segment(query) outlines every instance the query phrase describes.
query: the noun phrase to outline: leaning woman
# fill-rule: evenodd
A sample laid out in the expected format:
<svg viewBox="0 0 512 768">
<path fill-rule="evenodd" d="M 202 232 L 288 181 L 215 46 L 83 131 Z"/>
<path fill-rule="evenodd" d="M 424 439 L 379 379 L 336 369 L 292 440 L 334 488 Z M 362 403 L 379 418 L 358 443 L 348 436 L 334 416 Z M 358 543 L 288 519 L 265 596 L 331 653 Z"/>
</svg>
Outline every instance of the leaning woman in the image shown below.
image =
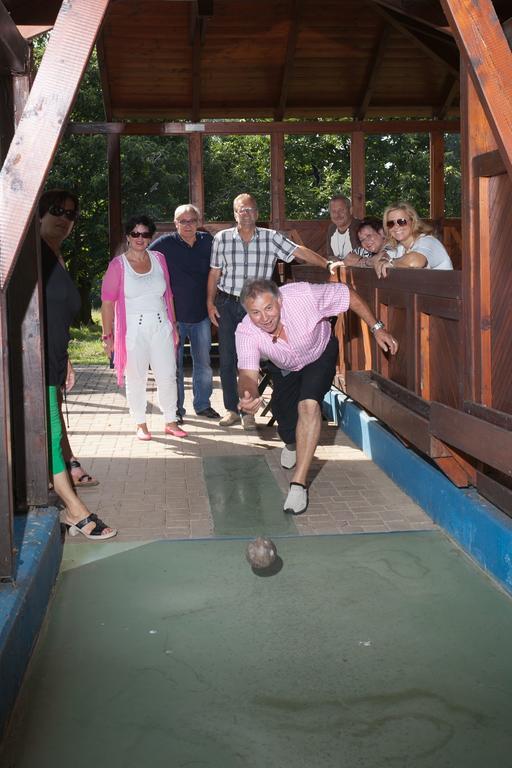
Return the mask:
<svg viewBox="0 0 512 768">
<path fill-rule="evenodd" d="M 156 229 L 154 222 L 145 215 L 132 217 L 126 224 L 126 250 L 110 262 L 102 283 L 102 306 L 103 344 L 107 357 L 113 353 L 119 386 L 126 382 L 126 394 L 131 416 L 136 424 L 136 437 L 141 440 L 152 440 L 146 421 L 146 385 L 149 366 L 155 376 L 159 402 L 165 421 L 165 433 L 177 437 L 186 437 L 187 433 L 178 426 L 177 415 L 176 349 L 178 336 L 169 276 L 164 256 L 160 252 L 147 249 Z"/>
<path fill-rule="evenodd" d="M 68 345 L 70 338 L 70 325 L 80 309 L 80 296 L 66 268 L 60 249 L 62 243 L 71 232 L 79 212 L 78 198 L 68 191 L 58 189 L 45 192 L 40 199 L 39 204 L 43 285 L 43 303 L 46 379 L 49 416 L 48 423 L 49 453 L 55 491 L 65 504 L 64 519 L 71 535 L 81 534 L 91 540 L 97 541 L 111 538 L 117 534 L 117 530 L 106 525 L 97 515 L 90 513 L 72 487 L 62 452 L 62 426 L 59 405 L 59 392 L 63 386 L 70 386 L 71 373 L 68 358 Z"/>
<path fill-rule="evenodd" d="M 396 249 L 395 258 L 385 257 L 381 258 L 374 266 L 379 277 L 386 277 L 391 269 L 400 268 L 419 268 L 439 270 L 453 270 L 453 265 L 449 255 L 441 242 L 432 235 L 432 227 L 420 219 L 415 209 L 409 203 L 399 203 L 388 206 L 385 210 L 383 217 L 383 223 L 384 233 L 390 245 Z"/>
</svg>

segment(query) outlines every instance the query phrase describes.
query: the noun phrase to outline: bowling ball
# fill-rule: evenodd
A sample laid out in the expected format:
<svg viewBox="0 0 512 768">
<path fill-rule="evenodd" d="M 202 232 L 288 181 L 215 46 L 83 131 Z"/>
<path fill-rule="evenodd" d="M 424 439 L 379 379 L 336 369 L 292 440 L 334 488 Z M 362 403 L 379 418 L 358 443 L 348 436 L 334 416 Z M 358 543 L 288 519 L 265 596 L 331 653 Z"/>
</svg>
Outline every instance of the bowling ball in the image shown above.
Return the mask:
<svg viewBox="0 0 512 768">
<path fill-rule="evenodd" d="M 268 567 L 274 563 L 277 555 L 277 550 L 275 544 L 270 538 L 264 537 L 259 537 L 248 543 L 246 550 L 246 556 L 247 560 L 252 567 L 256 569 L 263 569 Z"/>
</svg>

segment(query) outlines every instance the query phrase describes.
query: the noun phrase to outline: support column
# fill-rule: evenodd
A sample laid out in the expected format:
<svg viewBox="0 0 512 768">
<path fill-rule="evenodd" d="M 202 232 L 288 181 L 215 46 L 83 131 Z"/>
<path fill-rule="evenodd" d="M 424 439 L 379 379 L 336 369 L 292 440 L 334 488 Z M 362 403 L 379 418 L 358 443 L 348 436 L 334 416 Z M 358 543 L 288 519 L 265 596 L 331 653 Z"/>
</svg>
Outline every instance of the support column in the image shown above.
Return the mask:
<svg viewBox="0 0 512 768">
<path fill-rule="evenodd" d="M 204 181 L 203 158 L 203 134 L 196 132 L 190 134 L 188 140 L 189 162 L 189 201 L 199 209 L 204 221 Z"/>
<path fill-rule="evenodd" d="M 285 193 L 284 145 L 284 133 L 272 133 L 270 142 L 271 156 L 271 209 L 270 222 L 273 229 L 280 230 L 284 229 L 286 216 Z"/>
<path fill-rule="evenodd" d="M 13 503 L 10 414 L 10 397 L 8 367 L 7 312 L 5 293 L 0 290 L 0 579 L 12 579 L 14 567 L 13 549 L 12 545 Z"/>
<path fill-rule="evenodd" d="M 430 217 L 433 221 L 434 227 L 438 230 L 442 227 L 445 214 L 445 198 L 444 175 L 444 153 L 445 149 L 444 138 L 444 134 L 440 131 L 435 130 L 430 132 Z"/>
<path fill-rule="evenodd" d="M 122 219 L 121 196 L 121 170 L 120 147 L 120 134 L 108 134 L 107 139 L 108 186 L 109 245 L 111 259 L 115 256 L 123 238 Z"/>
<path fill-rule="evenodd" d="M 354 131 L 351 138 L 350 151 L 351 179 L 351 188 L 352 212 L 355 218 L 363 219 L 365 215 L 365 144 L 364 133 L 361 131 Z"/>
</svg>

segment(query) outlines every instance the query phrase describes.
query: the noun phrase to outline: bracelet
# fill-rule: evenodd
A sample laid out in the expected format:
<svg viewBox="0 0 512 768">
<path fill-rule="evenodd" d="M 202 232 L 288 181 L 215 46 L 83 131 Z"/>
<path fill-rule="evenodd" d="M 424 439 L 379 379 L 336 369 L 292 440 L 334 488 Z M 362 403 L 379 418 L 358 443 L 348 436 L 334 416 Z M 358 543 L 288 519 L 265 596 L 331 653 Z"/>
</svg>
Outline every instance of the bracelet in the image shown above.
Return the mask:
<svg viewBox="0 0 512 768">
<path fill-rule="evenodd" d="M 374 325 L 370 327 L 370 331 L 373 335 L 374 334 L 379 330 L 384 329 L 384 324 L 382 321 L 378 320 Z"/>
<path fill-rule="evenodd" d="M 112 338 L 113 336 L 112 332 L 108 333 L 110 334 L 102 335 L 101 340 L 104 341 L 105 341 Z"/>
</svg>

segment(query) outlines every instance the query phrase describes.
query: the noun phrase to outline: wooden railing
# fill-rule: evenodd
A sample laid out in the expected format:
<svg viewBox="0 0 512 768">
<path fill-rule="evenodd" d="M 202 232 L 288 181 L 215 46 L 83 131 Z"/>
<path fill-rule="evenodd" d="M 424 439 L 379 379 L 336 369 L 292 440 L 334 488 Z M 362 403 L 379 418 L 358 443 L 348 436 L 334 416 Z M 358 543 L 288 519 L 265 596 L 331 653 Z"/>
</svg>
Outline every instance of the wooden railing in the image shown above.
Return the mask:
<svg viewBox="0 0 512 768">
<path fill-rule="evenodd" d="M 340 364 L 337 385 L 406 441 L 434 461 L 459 488 L 471 485 L 512 516 L 512 413 L 502 412 L 465 400 L 464 379 L 468 362 L 465 354 L 462 303 L 462 276 L 460 271 L 395 270 L 388 278 L 379 280 L 372 269 L 341 269 L 341 279 L 357 291 L 398 340 L 400 347 L 397 356 L 386 355 L 379 350 L 366 325 L 352 312 L 338 320 L 336 331 L 340 345 Z M 325 281 L 325 271 L 298 266 L 293 268 L 293 280 Z"/>
</svg>

